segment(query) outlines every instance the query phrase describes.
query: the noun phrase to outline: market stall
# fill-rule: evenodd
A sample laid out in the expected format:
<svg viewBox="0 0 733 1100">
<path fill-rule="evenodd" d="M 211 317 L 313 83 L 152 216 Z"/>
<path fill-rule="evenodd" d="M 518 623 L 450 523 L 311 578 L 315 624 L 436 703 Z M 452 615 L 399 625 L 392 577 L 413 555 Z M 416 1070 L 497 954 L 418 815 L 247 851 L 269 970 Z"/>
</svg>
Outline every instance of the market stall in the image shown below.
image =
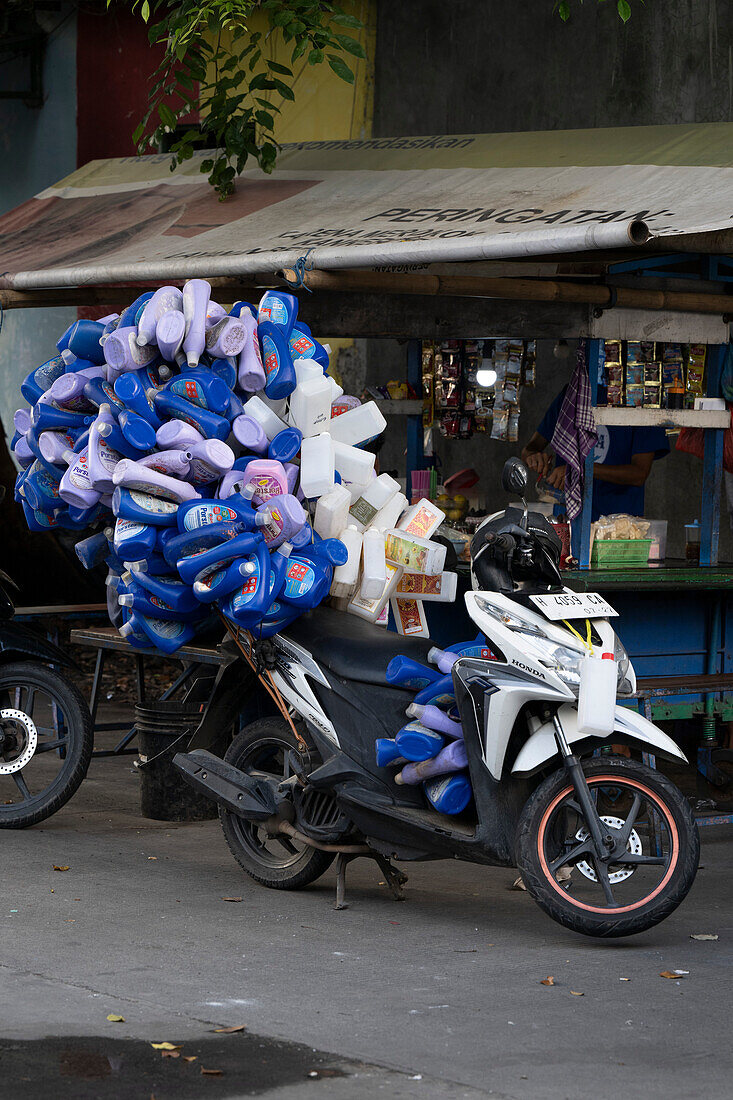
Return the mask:
<svg viewBox="0 0 733 1100">
<path fill-rule="evenodd" d="M 592 457 L 587 460 L 583 508 L 575 533 L 579 570 L 566 573 L 569 584 L 597 589 L 612 583 L 626 610 L 625 634 L 642 677 L 694 676 L 698 694 L 654 699 L 652 713 L 671 717 L 675 705 L 705 714 L 708 741 L 714 737 L 714 716 L 730 717 L 716 678 L 729 673 L 727 573 L 717 567 L 723 437 L 730 414 L 717 408 L 662 408 L 662 401 L 597 406 L 599 368 L 608 341 L 707 346 L 706 397 L 719 398 L 723 354 L 728 338 L 728 252 L 733 246 L 722 178 L 733 174 L 730 124 L 565 133 L 298 144 L 285 148 L 272 178 L 253 170 L 243 173 L 233 200 L 218 204 L 198 175 L 196 158 L 171 173 L 167 156 L 92 163 L 0 220 L 3 235 L 0 298 L 4 310 L 63 305 L 116 307 L 128 304 L 135 286 L 207 277 L 221 301 L 259 297 L 264 286 L 287 286 L 299 295 L 301 315 L 315 331 L 333 337 L 406 339 L 405 377 L 421 403 L 405 410 L 407 483 L 423 466 L 423 340 L 520 340 L 525 367 L 530 343 L 540 339 L 588 341 L 589 380 L 596 424 L 697 426 L 706 432 L 699 565 L 672 563 L 621 574 L 591 568 Z M 713 596 L 689 600 L 683 644 L 667 645 L 670 593 L 677 604 L 702 589 Z M 510 400 L 501 418 L 508 440 L 514 430 Z M 439 608 L 433 621 L 438 642 L 442 629 Z"/>
</svg>

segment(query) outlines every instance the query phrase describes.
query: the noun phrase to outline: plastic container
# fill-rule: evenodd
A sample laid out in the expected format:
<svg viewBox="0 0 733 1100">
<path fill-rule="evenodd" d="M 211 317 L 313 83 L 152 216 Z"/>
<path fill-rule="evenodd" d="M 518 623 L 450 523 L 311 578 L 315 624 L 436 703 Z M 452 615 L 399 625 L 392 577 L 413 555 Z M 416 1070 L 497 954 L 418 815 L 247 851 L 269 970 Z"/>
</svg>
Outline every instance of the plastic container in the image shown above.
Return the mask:
<svg viewBox="0 0 733 1100">
<path fill-rule="evenodd" d="M 577 727 L 579 733 L 591 736 L 607 736 L 614 732 L 618 669 L 612 653 L 603 653 L 601 658 L 588 656 L 581 662 Z"/>
<path fill-rule="evenodd" d="M 406 759 L 402 756 L 398 747 L 394 739 L 386 738 L 379 738 L 375 740 L 375 749 L 376 763 L 378 767 L 395 766 L 403 765 L 407 763 Z"/>
<path fill-rule="evenodd" d="M 387 666 L 385 678 L 388 683 L 418 691 L 440 679 L 440 674 L 437 670 L 419 663 L 411 658 L 401 655 L 392 659 Z"/>
<path fill-rule="evenodd" d="M 446 746 L 432 759 L 414 764 L 407 764 L 395 778 L 396 784 L 418 785 L 420 782 L 436 776 L 454 773 L 466 768 L 468 763 L 465 745 L 460 739 Z"/>
<path fill-rule="evenodd" d="M 334 463 L 334 451 L 330 434 L 326 432 L 303 439 L 301 450 L 301 470 L 300 487 L 305 497 L 311 499 L 319 497 L 330 491 L 334 485 L 335 468 Z"/>
<path fill-rule="evenodd" d="M 647 565 L 652 539 L 606 539 L 600 540 L 596 538 L 593 544 L 591 559 L 591 567 L 596 568 L 637 568 Z"/>
<path fill-rule="evenodd" d="M 266 379 L 257 329 L 257 321 L 247 309 L 240 314 L 240 319 L 246 330 L 246 341 L 238 357 L 237 370 L 237 376 L 240 389 L 246 393 L 252 393 L 264 389 Z"/>
<path fill-rule="evenodd" d="M 244 405 L 244 415 L 251 417 L 261 425 L 269 442 L 280 432 L 289 427 L 259 395 L 254 395 Z"/>
<path fill-rule="evenodd" d="M 268 397 L 278 400 L 288 397 L 296 387 L 296 378 L 290 354 L 287 336 L 282 328 L 268 321 L 261 321 L 257 327 L 262 350 L 262 358 L 266 377 L 265 392 Z"/>
<path fill-rule="evenodd" d="M 386 568 L 384 534 L 376 529 L 368 529 L 363 536 L 362 553 L 363 563 L 360 590 L 360 596 L 365 599 L 374 599 L 380 596 L 386 583 Z"/>
<path fill-rule="evenodd" d="M 424 783 L 423 788 L 427 798 L 433 808 L 444 814 L 457 814 L 465 810 L 472 798 L 472 790 L 470 782 L 467 776 L 459 773 L 448 778 L 440 778 L 431 780 Z"/>
<path fill-rule="evenodd" d="M 361 494 L 361 489 L 367 485 L 372 478 L 375 464 L 375 454 L 342 443 L 333 443 L 334 462 L 335 468 L 342 478 L 343 482 L 352 483 L 360 488 L 355 499 Z"/>
<path fill-rule="evenodd" d="M 348 525 L 340 536 L 340 541 L 347 547 L 348 557 L 346 563 L 337 567 L 334 571 L 330 594 L 335 597 L 341 597 L 350 595 L 358 580 L 363 537 L 354 525 Z"/>
<path fill-rule="evenodd" d="M 186 751 L 191 734 L 197 729 L 202 717 L 199 707 L 186 703 L 164 701 L 149 705 L 135 704 L 135 725 L 140 756 L 139 763 L 142 816 L 155 820 L 178 821 L 199 821 L 214 819 L 218 812 L 216 804 L 206 797 L 195 792 L 174 767 L 172 761 L 176 753 Z"/>
<path fill-rule="evenodd" d="M 457 573 L 447 571 L 435 575 L 404 572 L 397 586 L 396 593 L 397 597 L 420 599 L 425 602 L 453 602 L 456 596 L 457 586 Z"/>
<path fill-rule="evenodd" d="M 241 321 L 225 314 L 206 331 L 205 345 L 207 353 L 213 358 L 233 358 L 239 355 L 247 341 L 247 329 Z"/>
<path fill-rule="evenodd" d="M 185 334 L 182 347 L 189 367 L 196 367 L 204 351 L 206 335 L 206 316 L 210 298 L 211 290 L 210 284 L 204 280 L 194 279 L 184 283 L 182 304 L 185 323 Z"/>
<path fill-rule="evenodd" d="M 347 524 L 351 499 L 349 491 L 342 486 L 333 486 L 335 487 L 318 499 L 315 510 L 314 529 L 322 538 L 338 538 Z"/>
<path fill-rule="evenodd" d="M 329 430 L 331 415 L 331 389 L 328 381 L 319 370 L 319 377 L 309 379 L 299 382 L 290 399 L 290 420 L 302 433 L 306 438 Z"/>
<path fill-rule="evenodd" d="M 463 738 L 462 724 L 452 719 L 435 705 L 424 705 L 413 703 L 405 710 L 408 717 L 417 719 L 423 725 L 454 739 Z"/>
<path fill-rule="evenodd" d="M 685 536 L 685 556 L 687 561 L 699 564 L 700 550 L 701 531 L 698 520 L 695 520 L 693 524 L 689 524 L 684 526 Z"/>
<path fill-rule="evenodd" d="M 652 540 L 649 553 L 649 561 L 665 561 L 666 555 L 668 521 L 664 520 L 651 520 L 649 526 L 649 534 Z"/>
<path fill-rule="evenodd" d="M 399 491 L 399 483 L 388 474 L 384 473 L 372 480 L 357 500 L 352 503 L 349 512 L 349 520 L 356 526 L 358 530 L 363 531 L 372 524 L 380 509 L 384 507 Z"/>
<path fill-rule="evenodd" d="M 329 429 L 334 441 L 354 446 L 368 442 L 382 433 L 386 427 L 386 420 L 373 400 L 344 413 L 337 417 L 331 419 Z"/>
<path fill-rule="evenodd" d="M 434 757 L 446 744 L 440 733 L 429 729 L 417 721 L 412 721 L 404 726 L 396 735 L 395 741 L 401 755 L 407 760 L 413 762 L 420 762 Z"/>
<path fill-rule="evenodd" d="M 435 542 L 395 529 L 386 532 L 386 555 L 389 560 L 400 565 L 407 571 L 417 573 L 437 574 L 442 572 L 445 561 L 446 549 L 444 544 Z"/>
</svg>

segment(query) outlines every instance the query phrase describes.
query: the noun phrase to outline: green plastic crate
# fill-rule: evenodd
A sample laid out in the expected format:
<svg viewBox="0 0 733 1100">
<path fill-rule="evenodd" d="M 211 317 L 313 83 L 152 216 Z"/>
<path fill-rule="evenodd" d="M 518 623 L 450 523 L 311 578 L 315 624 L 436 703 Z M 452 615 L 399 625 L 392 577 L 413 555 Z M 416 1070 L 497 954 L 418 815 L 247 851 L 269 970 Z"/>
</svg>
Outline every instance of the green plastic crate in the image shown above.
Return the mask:
<svg viewBox="0 0 733 1100">
<path fill-rule="evenodd" d="M 611 539 L 601 540 L 595 539 L 593 546 L 590 565 L 597 568 L 629 568 L 647 566 L 652 539 Z"/>
</svg>

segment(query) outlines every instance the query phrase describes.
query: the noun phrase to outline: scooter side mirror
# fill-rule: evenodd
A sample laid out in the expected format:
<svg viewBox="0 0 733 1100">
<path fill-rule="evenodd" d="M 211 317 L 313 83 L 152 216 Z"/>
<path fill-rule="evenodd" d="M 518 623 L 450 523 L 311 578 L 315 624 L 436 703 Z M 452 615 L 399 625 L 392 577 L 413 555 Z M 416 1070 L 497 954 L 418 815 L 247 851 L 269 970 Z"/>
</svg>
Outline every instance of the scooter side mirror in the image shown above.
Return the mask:
<svg viewBox="0 0 733 1100">
<path fill-rule="evenodd" d="M 519 458 L 513 457 L 508 459 L 503 468 L 502 475 L 502 486 L 505 491 L 519 496 L 523 498 L 528 484 L 528 472 L 526 467 Z"/>
</svg>

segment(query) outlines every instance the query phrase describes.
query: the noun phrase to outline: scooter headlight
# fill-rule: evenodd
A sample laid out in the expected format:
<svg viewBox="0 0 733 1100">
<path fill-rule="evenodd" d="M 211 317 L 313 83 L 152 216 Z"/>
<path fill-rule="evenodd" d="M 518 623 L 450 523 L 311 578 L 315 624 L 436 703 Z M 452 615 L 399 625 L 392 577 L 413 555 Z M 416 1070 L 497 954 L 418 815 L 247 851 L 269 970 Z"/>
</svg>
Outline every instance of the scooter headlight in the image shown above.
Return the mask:
<svg viewBox="0 0 733 1100">
<path fill-rule="evenodd" d="M 614 659 L 617 663 L 618 674 L 617 689 L 619 695 L 629 695 L 633 694 L 633 686 L 629 676 L 630 664 L 630 659 L 628 654 L 618 636 L 614 634 Z"/>
<path fill-rule="evenodd" d="M 540 662 L 577 695 L 579 689 L 581 666 L 584 659 L 584 654 L 562 645 L 557 644 L 548 639 L 539 644 L 534 639 L 532 645 L 537 648 Z"/>
</svg>

